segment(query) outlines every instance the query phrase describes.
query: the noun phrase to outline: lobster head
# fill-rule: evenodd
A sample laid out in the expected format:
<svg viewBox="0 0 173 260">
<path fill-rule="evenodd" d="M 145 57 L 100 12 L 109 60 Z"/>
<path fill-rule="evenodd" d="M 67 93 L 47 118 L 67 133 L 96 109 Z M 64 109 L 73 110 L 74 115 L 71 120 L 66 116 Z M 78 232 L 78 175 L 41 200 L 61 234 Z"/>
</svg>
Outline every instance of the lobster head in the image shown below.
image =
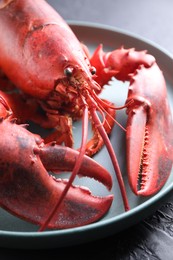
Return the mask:
<svg viewBox="0 0 173 260">
<path fill-rule="evenodd" d="M 98 90 L 101 88 L 96 84 L 94 84 L 93 77 L 95 70 L 90 64 L 87 53 L 86 52 L 70 28 L 53 8 L 47 4 L 43 5 L 42 12 L 38 13 L 37 11 L 37 2 L 35 8 L 31 9 L 29 1 L 25 3 L 22 1 L 5 1 L 6 4 L 1 4 L 1 15 L 3 22 L 4 29 L 2 32 L 2 39 L 1 44 L 4 48 L 4 51 L 0 55 L 0 63 L 3 63 L 3 70 L 10 80 L 24 92 L 39 99 L 46 99 L 50 96 L 57 95 L 53 92 L 60 92 L 63 97 L 63 92 L 67 93 L 72 92 L 72 89 L 67 90 L 68 86 L 72 86 L 74 90 L 85 85 L 92 85 L 93 88 Z M 12 32 L 18 36 L 13 38 L 13 50 L 11 54 L 9 52 L 9 43 L 12 36 Z M 61 83 L 64 87 L 64 89 L 56 86 Z M 13 63 L 9 60 L 12 55 L 13 59 Z M 30 10 L 28 16 L 28 9 Z"/>
</svg>

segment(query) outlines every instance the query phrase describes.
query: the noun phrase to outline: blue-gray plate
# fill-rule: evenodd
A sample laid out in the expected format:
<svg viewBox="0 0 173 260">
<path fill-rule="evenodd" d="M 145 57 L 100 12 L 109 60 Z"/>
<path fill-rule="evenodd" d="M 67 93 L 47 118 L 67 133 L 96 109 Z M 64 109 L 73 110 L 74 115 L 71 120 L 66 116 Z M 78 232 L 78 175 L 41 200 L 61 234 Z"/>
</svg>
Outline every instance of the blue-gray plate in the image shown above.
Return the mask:
<svg viewBox="0 0 173 260">
<path fill-rule="evenodd" d="M 173 187 L 173 171 L 167 182 L 161 190 L 154 196 L 146 198 L 137 197 L 132 193 L 128 184 L 125 165 L 125 144 L 124 131 L 115 124 L 111 137 L 111 141 L 116 153 L 123 175 L 131 208 L 129 212 L 124 212 L 122 200 L 111 162 L 105 147 L 93 158 L 109 170 L 112 175 L 114 180 L 114 184 L 110 193 L 114 194 L 114 201 L 107 215 L 98 222 L 84 226 L 70 229 L 38 232 L 38 227 L 13 216 L 0 208 L 0 246 L 11 248 L 51 248 L 62 247 L 79 244 L 106 237 L 121 231 L 137 223 L 154 212 L 166 199 L 172 191 Z M 163 72 L 167 83 L 168 97 L 173 112 L 173 59 L 170 54 L 158 46 L 142 38 L 114 28 L 94 24 L 78 23 L 70 23 L 71 27 L 79 39 L 88 46 L 91 54 L 98 45 L 102 43 L 105 51 L 117 48 L 123 45 L 126 49 L 134 47 L 138 50 L 148 50 L 149 53 L 155 56 L 156 60 Z M 113 102 L 118 106 L 124 105 L 127 94 L 128 83 L 123 83 L 119 81 L 113 80 L 110 86 L 106 86 L 102 94 L 103 97 Z M 95 181 L 84 178 L 79 179 L 77 178 L 74 183 L 89 187 L 94 195 L 98 195 L 103 196 L 109 193 L 104 186 Z M 75 124 L 74 131 L 75 141 L 78 146 L 78 138 L 81 131 L 80 121 Z M 126 115 L 124 110 L 117 113 L 117 120 L 125 127 Z"/>
</svg>

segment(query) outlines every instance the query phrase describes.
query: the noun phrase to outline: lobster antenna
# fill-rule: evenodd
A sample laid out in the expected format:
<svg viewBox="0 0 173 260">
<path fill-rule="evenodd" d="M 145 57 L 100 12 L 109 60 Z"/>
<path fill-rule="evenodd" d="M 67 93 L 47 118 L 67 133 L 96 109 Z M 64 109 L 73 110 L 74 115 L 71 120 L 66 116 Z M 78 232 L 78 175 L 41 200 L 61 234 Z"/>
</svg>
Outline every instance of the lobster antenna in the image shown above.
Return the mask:
<svg viewBox="0 0 173 260">
<path fill-rule="evenodd" d="M 116 123 L 122 130 L 126 132 L 126 129 L 114 118 L 112 116 L 101 104 L 98 104 L 100 109 L 103 111 Z M 107 122 L 108 126 L 109 124 L 106 118 L 103 119 Z M 101 98 L 100 100 L 102 101 Z M 110 108 L 108 105 L 107 106 Z"/>
<path fill-rule="evenodd" d="M 127 212 L 130 208 L 126 192 L 125 185 L 123 180 L 121 171 L 114 151 L 112 145 L 104 128 L 100 120 L 96 110 L 96 106 L 92 106 L 91 109 L 91 114 L 100 134 L 102 137 L 107 148 L 107 150 L 109 154 L 115 171 L 119 185 L 121 193 L 123 200 L 124 207 Z M 94 101 L 90 95 L 88 95 L 88 96 L 93 104 L 94 102 L 92 101 Z"/>
<path fill-rule="evenodd" d="M 107 104 L 105 101 L 97 96 L 94 90 L 93 89 L 91 93 L 94 98 L 105 107 L 106 107 L 116 110 L 121 110 L 128 107 L 129 106 L 133 103 L 134 103 L 134 100 L 132 99 L 127 102 L 126 103 L 126 104 L 122 106 L 116 107 L 113 105 L 112 106 Z"/>
<path fill-rule="evenodd" d="M 117 125 L 124 131 L 126 132 L 126 129 L 114 118 L 109 113 L 105 108 L 105 107 L 108 108 L 116 110 L 120 110 L 126 108 L 134 102 L 133 100 L 128 101 L 124 106 L 116 107 L 112 105 L 112 106 L 108 104 L 103 100 L 97 96 L 94 90 L 92 90 L 91 94 L 94 94 L 92 95 L 93 99 L 97 101 L 98 105 L 101 109 L 102 110 L 113 120 L 116 124 Z"/>
</svg>

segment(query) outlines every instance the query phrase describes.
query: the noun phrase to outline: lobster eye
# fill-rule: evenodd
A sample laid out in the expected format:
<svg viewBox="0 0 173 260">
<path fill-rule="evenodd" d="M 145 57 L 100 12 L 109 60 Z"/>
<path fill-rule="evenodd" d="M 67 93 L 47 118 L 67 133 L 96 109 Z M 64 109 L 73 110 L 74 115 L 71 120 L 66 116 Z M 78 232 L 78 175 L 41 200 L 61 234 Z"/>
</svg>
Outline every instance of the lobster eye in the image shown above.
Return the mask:
<svg viewBox="0 0 173 260">
<path fill-rule="evenodd" d="M 71 67 L 66 67 L 64 70 L 64 75 L 68 77 L 71 77 L 73 73 L 73 70 L 75 70 Z"/>
<path fill-rule="evenodd" d="M 90 71 L 92 75 L 95 75 L 96 73 L 96 68 L 95 67 L 91 67 Z"/>
</svg>

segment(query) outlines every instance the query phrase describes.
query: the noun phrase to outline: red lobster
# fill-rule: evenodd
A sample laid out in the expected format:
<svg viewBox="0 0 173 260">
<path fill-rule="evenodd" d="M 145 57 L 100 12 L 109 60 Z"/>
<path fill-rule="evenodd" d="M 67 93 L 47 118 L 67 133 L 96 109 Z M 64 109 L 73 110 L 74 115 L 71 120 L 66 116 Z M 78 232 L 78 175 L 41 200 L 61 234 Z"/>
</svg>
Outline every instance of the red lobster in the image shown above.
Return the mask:
<svg viewBox="0 0 173 260">
<path fill-rule="evenodd" d="M 138 52 L 133 49 L 127 49 L 122 48 L 108 53 L 104 53 L 101 44 L 90 59 L 87 47 L 81 44 L 63 19 L 45 1 L 21 0 L 0 0 L 0 68 L 8 78 L 18 89 L 19 93 L 1 93 L 2 118 L 0 126 L 3 130 L 2 151 L 1 159 L 4 155 L 4 146 L 8 146 L 7 153 L 11 152 L 12 159 L 9 164 L 3 159 L 1 168 L 9 173 L 2 176 L 2 193 L 1 205 L 14 214 L 41 225 L 40 231 L 46 227 L 59 228 L 65 228 L 90 223 L 100 218 L 110 207 L 112 200 L 112 195 L 99 199 L 91 196 L 88 191 L 81 191 L 81 188 L 75 188 L 71 185 L 77 173 L 85 168 L 85 160 L 89 160 L 85 153 L 91 156 L 99 150 L 104 143 L 108 150 L 116 173 L 126 210 L 128 210 L 129 206 L 124 184 L 116 157 L 108 136 L 115 122 L 115 106 L 108 101 L 100 99 L 98 95 L 102 90 L 103 86 L 113 77 L 123 81 L 130 80 L 129 92 L 126 104 L 128 117 L 126 133 L 127 139 L 127 159 L 129 183 L 135 193 L 146 196 L 154 194 L 163 186 L 169 176 L 172 166 L 172 159 L 169 154 L 172 149 L 172 119 L 168 102 L 164 78 L 153 56 L 148 54 L 144 51 Z M 19 123 L 28 120 L 38 123 L 44 128 L 55 128 L 54 132 L 45 139 L 46 146 L 41 138 L 24 129 Z M 59 150 L 67 154 L 63 160 L 63 167 L 67 162 L 67 168 L 73 171 L 68 182 L 54 180 L 45 173 L 45 169 L 54 171 L 63 170 Z M 80 152 L 75 151 L 70 148 L 73 144 L 72 129 L 72 120 L 82 119 L 82 138 Z M 102 167 L 102 173 L 98 176 L 94 161 L 91 161 L 91 167 L 94 172 L 92 176 L 101 181 L 110 188 L 111 182 L 109 174 Z M 82 199 L 89 207 L 98 200 L 98 209 L 93 211 L 94 216 L 92 219 L 91 212 L 84 212 Z M 91 119 L 94 133 L 93 138 L 87 142 L 88 119 Z M 16 144 L 20 155 L 24 151 L 25 157 L 14 161 Z M 72 212 L 66 216 L 66 212 L 72 211 L 72 204 L 75 204 L 78 210 L 74 217 Z M 69 168 L 68 161 L 71 157 L 69 150 L 76 157 Z M 10 136 L 10 146 L 13 142 L 12 149 L 7 145 L 5 135 Z M 21 191 L 18 187 L 25 183 L 22 192 L 25 198 L 19 198 Z M 33 191 L 30 182 L 34 183 L 34 191 L 35 203 L 32 197 Z M 9 198 L 6 193 L 9 189 L 13 191 Z M 103 122 L 99 119 L 97 111 L 103 116 Z M 10 117 L 17 118 L 16 125 Z M 41 200 L 43 208 L 37 209 Z M 56 145 L 64 143 L 66 147 Z M 2 85 L 6 78 L 1 78 Z M 11 87 L 11 83 L 3 88 Z M 26 172 L 29 180 L 25 180 Z M 32 165 L 36 166 L 32 172 Z M 65 215 L 65 220 L 60 218 Z M 137 183 L 140 177 L 141 183 Z M 51 204 L 47 210 L 47 204 Z M 40 193 L 36 195 L 39 188 Z M 10 186 L 7 185 L 10 179 Z M 39 163 L 34 163 L 36 159 Z M 158 90 L 160 94 L 158 99 Z M 94 214 L 97 211 L 98 215 Z"/>
</svg>

